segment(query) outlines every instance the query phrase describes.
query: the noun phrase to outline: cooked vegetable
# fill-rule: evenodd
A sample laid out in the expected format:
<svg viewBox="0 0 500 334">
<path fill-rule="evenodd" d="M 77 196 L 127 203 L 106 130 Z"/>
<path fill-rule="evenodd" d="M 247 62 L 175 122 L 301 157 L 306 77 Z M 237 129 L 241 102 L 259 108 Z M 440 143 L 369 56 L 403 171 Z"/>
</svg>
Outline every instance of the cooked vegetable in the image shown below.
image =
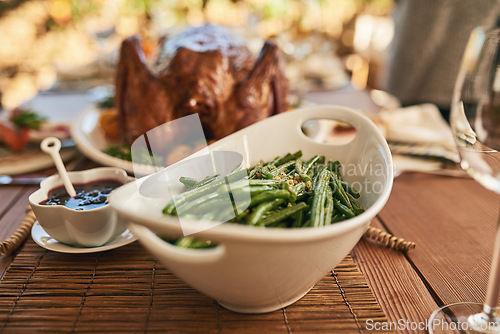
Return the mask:
<svg viewBox="0 0 500 334">
<path fill-rule="evenodd" d="M 104 109 L 113 108 L 115 107 L 114 99 L 114 95 L 108 95 L 97 103 L 97 105 L 100 109 Z"/>
<path fill-rule="evenodd" d="M 112 141 L 117 141 L 119 138 L 119 128 L 118 124 L 119 122 L 117 113 L 115 109 L 104 109 L 100 111 L 99 118 L 99 124 L 106 138 Z"/>
<path fill-rule="evenodd" d="M 285 202 L 285 199 L 281 198 L 277 198 L 273 200 L 272 201 L 264 202 L 258 205 L 253 212 L 249 217 L 247 221 L 249 225 L 256 225 L 262 217 L 263 215 L 279 206 L 280 205 Z"/>
<path fill-rule="evenodd" d="M 42 123 L 46 121 L 46 118 L 30 110 L 26 109 L 20 109 L 18 108 L 12 112 L 12 116 L 10 117 L 10 121 L 18 128 L 36 129 L 35 130 L 39 129 Z"/>
<path fill-rule="evenodd" d="M 111 145 L 104 150 L 104 154 L 105 153 L 111 156 L 116 157 L 120 159 L 130 161 L 132 160 L 130 148 L 124 145 Z"/>
<path fill-rule="evenodd" d="M 314 227 L 325 225 L 325 208 L 326 196 L 328 185 L 329 180 L 331 176 L 331 172 L 327 169 L 323 168 L 318 178 L 314 191 L 312 208 L 311 213 L 311 222 Z"/>
<path fill-rule="evenodd" d="M 6 145 L 15 152 L 19 152 L 23 150 L 24 147 L 28 144 L 29 140 L 29 129 L 25 128 L 17 128 L 13 126 L 9 123 L 4 123 L 0 122 L 0 143 L 4 143 Z"/>
<path fill-rule="evenodd" d="M 325 161 L 325 156 L 314 156 L 305 163 L 302 159 L 302 151 L 276 158 L 268 162 L 261 162 L 251 169 L 235 171 L 224 178 L 218 175 L 208 177 L 200 181 L 182 176 L 179 181 L 185 185 L 187 190 L 168 203 L 162 213 L 169 215 L 178 215 L 180 211 L 183 217 L 192 219 L 229 221 L 235 223 L 266 227 L 320 227 L 351 218 L 362 213 L 364 209 L 354 201 L 361 196 L 357 190 L 342 179 L 340 172 L 341 164 L 337 161 Z M 249 202 L 245 204 L 243 212 L 238 210 L 237 198 L 250 198 Z M 176 240 L 176 244 L 196 248 L 197 243 Z M 228 206 L 228 194 L 233 206 Z"/>
<path fill-rule="evenodd" d="M 4 144 L 15 152 L 19 152 L 23 150 L 29 142 L 30 138 L 29 133 L 31 129 L 37 130 L 46 119 L 33 111 L 25 109 L 18 108 L 13 110 L 8 120 L 0 121 L 0 143 Z"/>
<path fill-rule="evenodd" d="M 276 226 L 274 225 L 281 222 L 285 219 L 300 211 L 308 208 L 307 204 L 303 202 L 293 205 L 289 206 L 281 210 L 275 211 L 271 213 L 266 217 L 260 221 L 260 225 L 267 226 Z"/>
<path fill-rule="evenodd" d="M 189 189 L 193 187 L 197 184 L 198 184 L 198 181 L 192 178 L 186 177 L 180 177 L 179 181 L 185 185 L 187 189 Z"/>
</svg>

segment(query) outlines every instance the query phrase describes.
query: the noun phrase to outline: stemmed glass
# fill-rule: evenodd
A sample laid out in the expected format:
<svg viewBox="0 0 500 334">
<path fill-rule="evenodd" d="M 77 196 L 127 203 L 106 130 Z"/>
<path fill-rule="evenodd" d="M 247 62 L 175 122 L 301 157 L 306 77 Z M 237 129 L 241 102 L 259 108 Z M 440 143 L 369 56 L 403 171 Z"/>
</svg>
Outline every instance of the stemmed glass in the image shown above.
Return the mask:
<svg viewBox="0 0 500 334">
<path fill-rule="evenodd" d="M 461 167 L 482 185 L 496 193 L 500 194 L 500 139 L 500 27 L 489 30 L 477 28 L 472 32 L 463 57 L 454 92 L 451 108 L 450 122 L 456 145 L 459 151 Z M 498 313 L 498 301 L 500 286 L 500 225 L 497 225 L 496 237 L 486 298 L 484 303 L 461 302 L 445 306 L 433 312 L 428 323 L 429 333 L 500 333 L 500 319 Z"/>
</svg>

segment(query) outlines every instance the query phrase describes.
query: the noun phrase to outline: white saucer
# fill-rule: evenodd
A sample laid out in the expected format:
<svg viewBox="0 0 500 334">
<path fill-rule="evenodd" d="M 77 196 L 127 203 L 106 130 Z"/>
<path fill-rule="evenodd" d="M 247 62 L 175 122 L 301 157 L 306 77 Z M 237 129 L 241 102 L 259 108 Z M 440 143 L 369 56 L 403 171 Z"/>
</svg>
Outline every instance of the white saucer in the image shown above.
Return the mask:
<svg viewBox="0 0 500 334">
<path fill-rule="evenodd" d="M 90 253 L 104 251 L 114 249 L 131 243 L 138 239 L 127 229 L 120 235 L 113 240 L 101 246 L 95 247 L 80 247 L 68 245 L 60 242 L 49 236 L 36 220 L 32 228 L 31 234 L 33 239 L 39 246 L 52 251 L 64 253 Z"/>
</svg>

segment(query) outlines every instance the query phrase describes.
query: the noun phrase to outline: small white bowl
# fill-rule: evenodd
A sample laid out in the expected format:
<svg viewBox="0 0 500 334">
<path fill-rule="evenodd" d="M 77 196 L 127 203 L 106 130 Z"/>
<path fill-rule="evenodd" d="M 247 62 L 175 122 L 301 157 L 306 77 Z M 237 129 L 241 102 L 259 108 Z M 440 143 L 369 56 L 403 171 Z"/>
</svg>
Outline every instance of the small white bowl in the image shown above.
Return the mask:
<svg viewBox="0 0 500 334">
<path fill-rule="evenodd" d="M 333 106 L 319 106 L 286 112 L 263 120 L 220 140 L 208 147 L 212 151 L 233 151 L 241 154 L 246 166 L 253 166 L 261 160 L 268 161 L 284 154 L 302 150 L 304 159 L 323 154 L 328 160 L 338 160 L 342 163 L 344 180 L 353 185 L 357 183 L 361 196 L 358 202 L 365 208 L 365 212 L 349 220 L 318 228 L 262 228 L 236 224 L 198 221 L 182 222 L 176 217 L 163 215 L 162 209 L 177 192 L 182 190 L 182 184 L 177 181 L 179 175 L 192 176 L 187 173 L 198 164 L 198 155 L 194 155 L 157 173 L 142 178 L 120 188 L 110 196 L 110 205 L 132 223 L 128 226 L 145 247 L 176 275 L 195 288 L 213 298 L 230 310 L 247 313 L 260 313 L 273 311 L 291 304 L 303 296 L 347 255 L 361 237 L 372 219 L 384 206 L 392 189 L 393 177 L 392 157 L 387 143 L 374 124 L 362 114 L 346 108 Z M 317 142 L 304 134 L 300 127 L 307 121 L 321 119 L 335 120 L 351 124 L 356 130 L 356 136 L 349 142 L 336 145 Z M 198 230 L 192 237 L 215 241 L 217 247 L 204 249 L 186 249 L 175 246 L 161 239 L 158 235 L 182 236 L 185 228 L 189 224 Z M 148 196 L 139 190 L 149 180 L 155 185 L 164 173 L 174 183 L 170 196 Z M 188 166 L 189 158 L 194 166 Z"/>
<path fill-rule="evenodd" d="M 119 217 L 116 214 L 108 204 L 101 207 L 89 210 L 76 210 L 60 205 L 41 205 L 40 203 L 48 199 L 48 195 L 49 191 L 63 185 L 62 178 L 57 174 L 44 179 L 40 184 L 40 188 L 29 196 L 29 202 L 39 223 L 47 233 L 53 238 L 58 241 L 69 245 L 81 247 L 95 247 L 104 245 L 119 235 L 127 229 L 125 222 Z M 101 180 L 115 180 L 123 184 L 130 182 L 133 178 L 129 177 L 124 169 L 109 167 L 104 167 L 68 173 L 72 184 L 84 184 Z"/>
</svg>

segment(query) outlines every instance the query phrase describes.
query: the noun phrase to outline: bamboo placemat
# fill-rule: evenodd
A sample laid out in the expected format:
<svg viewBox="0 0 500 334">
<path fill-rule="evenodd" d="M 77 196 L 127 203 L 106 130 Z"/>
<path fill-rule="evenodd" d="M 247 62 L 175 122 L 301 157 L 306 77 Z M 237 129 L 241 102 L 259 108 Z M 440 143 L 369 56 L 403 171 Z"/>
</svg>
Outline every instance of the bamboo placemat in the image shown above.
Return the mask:
<svg viewBox="0 0 500 334">
<path fill-rule="evenodd" d="M 63 254 L 45 250 L 29 239 L 17 255 L 0 282 L 0 333 L 99 333 L 103 332 L 124 333 L 149 333 L 153 332 L 170 333 L 225 333 L 229 332 L 248 333 L 301 333 L 316 332 L 339 333 L 366 333 L 371 320 L 378 323 L 387 322 L 386 318 L 359 269 L 349 255 L 304 297 L 289 307 L 266 314 L 238 314 L 225 309 L 212 299 L 189 287 L 160 264 L 136 242 L 127 246 L 107 252 L 87 254 Z"/>
</svg>

